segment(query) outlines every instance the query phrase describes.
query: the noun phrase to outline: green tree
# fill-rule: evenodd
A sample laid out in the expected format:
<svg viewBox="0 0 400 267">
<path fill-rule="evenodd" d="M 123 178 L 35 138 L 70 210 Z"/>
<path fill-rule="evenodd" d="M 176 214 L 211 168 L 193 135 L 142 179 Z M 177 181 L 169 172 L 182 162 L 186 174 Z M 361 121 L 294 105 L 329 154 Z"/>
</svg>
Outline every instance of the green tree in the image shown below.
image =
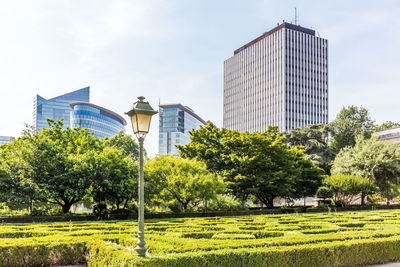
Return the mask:
<svg viewBox="0 0 400 267">
<path fill-rule="evenodd" d="M 119 132 L 119 133 L 111 137 L 106 137 L 101 140 L 106 146 L 113 147 L 113 146 L 117 148 L 118 149 L 123 149 L 125 152 L 126 156 L 128 156 L 134 160 L 135 161 L 137 161 L 139 156 L 139 146 L 131 136 L 126 134 L 122 131 Z"/>
<path fill-rule="evenodd" d="M 285 133 L 284 134 L 287 143 L 291 146 L 302 146 L 305 151 L 305 158 L 311 161 L 314 165 L 319 167 L 324 170 L 326 174 L 330 174 L 330 170 L 332 166 L 334 159 L 336 155 L 335 151 L 331 148 L 329 139 L 331 134 L 331 129 L 330 125 L 326 124 L 317 124 L 315 125 L 310 125 L 305 127 L 301 127 L 293 129 Z"/>
<path fill-rule="evenodd" d="M 215 198 L 216 195 L 224 191 L 224 186 L 222 181 L 218 177 L 207 170 L 205 164 L 194 160 L 184 159 L 172 156 L 160 156 L 146 162 L 145 171 L 146 182 L 157 186 L 159 193 L 157 196 L 162 202 L 166 203 L 172 210 L 177 211 L 181 210 L 186 211 L 197 206 L 202 202 Z"/>
<path fill-rule="evenodd" d="M 356 197 L 372 194 L 375 190 L 375 186 L 373 180 L 369 178 L 355 175 L 347 174 L 340 174 L 328 176 L 324 179 L 323 183 L 325 187 L 331 189 L 334 194 L 335 202 L 342 206 L 348 206 L 354 201 Z"/>
<path fill-rule="evenodd" d="M 191 142 L 185 146 L 178 146 L 181 156 L 187 158 L 193 158 L 205 162 L 209 170 L 222 176 L 229 190 L 235 195 L 245 199 L 250 196 L 254 196 L 268 207 L 273 207 L 273 200 L 278 197 L 291 197 L 295 195 L 300 183 L 305 184 L 306 180 L 310 179 L 320 181 L 320 172 L 308 161 L 304 159 L 304 155 L 302 150 L 296 147 L 290 147 L 286 144 L 283 136 L 278 132 L 277 127 L 270 127 L 265 133 L 242 133 L 225 129 L 219 129 L 209 122 L 207 125 L 196 130 L 191 131 Z M 306 194 L 306 189 L 301 194 Z"/>
<path fill-rule="evenodd" d="M 376 125 L 374 129 L 375 133 L 377 131 L 380 131 L 390 129 L 395 127 L 399 127 L 400 125 L 400 123 L 398 122 L 387 121 L 385 122 L 380 125 Z"/>
<path fill-rule="evenodd" d="M 5 203 L 11 209 L 16 210 L 27 209 L 30 213 L 34 209 L 32 208 L 42 206 L 46 201 L 46 196 L 43 191 L 35 184 L 31 178 L 31 169 L 24 159 L 29 158 L 31 147 L 29 141 L 30 140 L 24 137 L 16 140 L 9 144 L 5 144 L 0 147 L 0 201 Z"/>
<path fill-rule="evenodd" d="M 31 150 L 28 157 L 25 160 L 32 170 L 31 175 L 31 179 L 39 188 L 45 192 L 48 198 L 48 202 L 61 206 L 64 213 L 67 213 L 72 205 L 82 200 L 91 184 L 95 173 L 95 167 L 93 161 L 95 151 L 99 144 L 99 140 L 85 129 L 76 128 L 63 130 L 63 120 L 55 121 L 48 119 L 49 129 L 43 128 L 41 132 L 30 139 L 31 145 Z"/>
<path fill-rule="evenodd" d="M 362 107 L 351 106 L 347 107 L 343 107 L 337 116 L 335 120 L 330 123 L 332 134 L 333 142 L 332 140 L 331 146 L 337 153 L 343 148 L 349 146 L 351 147 L 355 145 L 356 141 L 356 136 L 362 135 L 366 138 L 369 138 L 374 128 L 374 123 L 371 119 L 368 110 Z"/>
<path fill-rule="evenodd" d="M 332 171 L 333 174 L 353 174 L 372 179 L 378 187 L 381 194 L 389 200 L 397 192 L 396 187 L 399 183 L 400 171 L 400 152 L 397 144 L 383 141 L 379 141 L 374 137 L 369 139 L 365 139 L 360 136 L 357 140 L 355 146 L 345 148 L 339 153 L 335 159 Z"/>
<path fill-rule="evenodd" d="M 94 175 L 93 174 L 94 179 L 90 190 L 90 194 L 95 202 L 95 203 L 107 205 L 107 203 L 113 206 L 116 210 L 125 209 L 129 201 L 137 196 L 136 188 L 137 178 L 137 168 L 134 168 L 134 163 L 131 157 L 126 156 L 126 151 L 112 147 L 106 147 L 93 155 Z"/>
</svg>

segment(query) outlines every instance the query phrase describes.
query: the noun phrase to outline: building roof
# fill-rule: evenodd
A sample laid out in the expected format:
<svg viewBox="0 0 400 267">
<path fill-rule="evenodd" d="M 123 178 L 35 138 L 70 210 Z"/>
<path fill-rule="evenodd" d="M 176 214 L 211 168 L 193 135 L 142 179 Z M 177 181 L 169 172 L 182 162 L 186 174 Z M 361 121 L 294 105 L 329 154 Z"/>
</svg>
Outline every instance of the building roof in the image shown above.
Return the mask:
<svg viewBox="0 0 400 267">
<path fill-rule="evenodd" d="M 125 119 L 116 113 L 103 107 L 91 103 L 85 102 L 75 102 L 70 104 L 71 108 L 74 109 L 74 106 L 77 105 L 85 105 L 90 106 L 96 108 L 100 110 L 101 114 L 111 118 L 117 121 L 118 121 L 125 126 L 127 125 L 127 123 Z"/>
<path fill-rule="evenodd" d="M 177 104 L 167 104 L 159 105 L 160 108 L 179 108 L 184 111 L 188 113 L 194 117 L 198 120 L 205 125 L 207 124 L 206 121 L 205 121 L 199 116 L 190 108 L 179 103 L 175 103 Z"/>
<path fill-rule="evenodd" d="M 234 55 L 235 55 L 245 49 L 261 40 L 266 37 L 283 28 L 287 28 L 315 36 L 315 31 L 307 28 L 302 27 L 298 25 L 290 24 L 292 23 L 283 22 L 283 23 L 279 25 L 271 30 L 263 34 L 250 42 L 239 48 L 234 51 Z"/>
<path fill-rule="evenodd" d="M 38 94 L 36 96 L 37 98 L 41 98 L 41 100 L 50 101 L 52 101 L 58 99 L 62 99 L 80 101 L 86 101 L 86 98 L 88 102 L 89 101 L 90 95 L 90 86 L 79 89 L 71 92 L 48 99 L 46 99 Z"/>
</svg>

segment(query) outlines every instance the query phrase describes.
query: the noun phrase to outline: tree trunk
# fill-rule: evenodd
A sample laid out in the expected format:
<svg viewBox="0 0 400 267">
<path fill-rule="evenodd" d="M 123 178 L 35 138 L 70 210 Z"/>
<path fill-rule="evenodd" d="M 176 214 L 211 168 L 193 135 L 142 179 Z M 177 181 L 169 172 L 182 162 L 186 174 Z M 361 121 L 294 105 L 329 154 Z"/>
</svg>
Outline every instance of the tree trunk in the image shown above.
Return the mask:
<svg viewBox="0 0 400 267">
<path fill-rule="evenodd" d="M 365 193 L 362 192 L 361 195 L 361 205 L 364 206 L 365 204 Z"/>
<path fill-rule="evenodd" d="M 61 204 L 63 212 L 64 214 L 68 213 L 70 209 L 73 204 L 74 203 L 67 202 L 66 204 L 62 205 Z"/>
<path fill-rule="evenodd" d="M 304 197 L 304 206 L 306 206 L 306 197 Z"/>
<path fill-rule="evenodd" d="M 274 208 L 274 202 L 273 204 L 274 197 L 263 197 L 257 196 L 259 200 L 269 208 Z"/>
<path fill-rule="evenodd" d="M 389 206 L 390 204 L 390 199 L 388 198 L 386 198 L 386 205 Z"/>
</svg>

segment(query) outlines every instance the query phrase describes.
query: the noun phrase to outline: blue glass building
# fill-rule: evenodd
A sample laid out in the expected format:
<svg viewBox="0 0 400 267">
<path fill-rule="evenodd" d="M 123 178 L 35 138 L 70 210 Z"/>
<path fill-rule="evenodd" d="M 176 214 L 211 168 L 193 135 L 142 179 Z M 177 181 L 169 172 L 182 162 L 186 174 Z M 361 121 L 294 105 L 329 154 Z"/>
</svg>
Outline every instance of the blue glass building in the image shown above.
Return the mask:
<svg viewBox="0 0 400 267">
<path fill-rule="evenodd" d="M 11 143 L 13 140 L 13 138 L 9 136 L 0 136 L 0 145 L 8 143 Z"/>
<path fill-rule="evenodd" d="M 178 156 L 179 154 L 176 145 L 187 145 L 190 141 L 190 136 L 189 131 L 193 129 L 198 129 L 200 125 L 204 125 L 207 123 L 196 114 L 195 114 L 193 110 L 186 106 L 179 104 L 170 104 L 166 105 L 159 105 L 159 154 L 164 155 L 173 155 Z"/>
<path fill-rule="evenodd" d="M 124 118 L 117 114 L 109 110 L 99 106 L 90 103 L 84 102 L 77 102 L 69 104 L 72 109 L 71 114 L 71 127 L 73 128 L 77 127 L 86 128 L 96 136 L 100 138 L 113 136 L 120 131 L 125 131 L 125 125 L 127 124 Z"/>
<path fill-rule="evenodd" d="M 37 131 L 43 128 L 48 128 L 46 118 L 50 118 L 56 120 L 64 118 L 64 128 L 70 126 L 70 115 L 71 109 L 70 104 L 74 102 L 89 102 L 90 87 L 86 87 L 60 96 L 58 96 L 47 100 L 39 95 L 37 95 L 34 101 L 34 110 L 33 114 L 34 118 L 33 124 Z"/>
</svg>

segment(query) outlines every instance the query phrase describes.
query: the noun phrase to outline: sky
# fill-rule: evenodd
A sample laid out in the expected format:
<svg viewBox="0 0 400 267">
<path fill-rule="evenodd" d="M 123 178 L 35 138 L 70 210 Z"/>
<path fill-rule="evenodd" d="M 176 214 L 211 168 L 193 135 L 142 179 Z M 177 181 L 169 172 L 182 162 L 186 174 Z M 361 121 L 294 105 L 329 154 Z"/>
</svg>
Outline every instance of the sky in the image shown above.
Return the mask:
<svg viewBox="0 0 400 267">
<path fill-rule="evenodd" d="M 181 103 L 191 108 L 200 116 L 222 128 L 223 81 L 223 61 L 232 56 L 233 51 L 284 21 L 294 22 L 294 9 L 297 8 L 299 25 L 316 30 L 319 36 L 329 40 L 329 121 L 333 120 L 342 107 L 351 105 L 362 106 L 368 109 L 372 118 L 378 123 L 390 120 L 399 122 L 400 76 L 400 0 L 340 0 L 330 1 L 302 0 L 261 1 L 211 0 L 84 0 L 1 0 L 0 7 L 0 135 L 19 137 L 25 123 L 33 124 L 33 100 L 37 93 L 47 99 L 85 87 L 91 86 L 90 102 L 105 107 L 122 115 L 130 109 L 137 96 L 143 95 L 156 110 L 159 103 Z M 149 157 L 158 152 L 158 117 L 154 116 L 145 144 Z M 127 133 L 132 135 L 132 129 L 128 124 Z"/>
</svg>

